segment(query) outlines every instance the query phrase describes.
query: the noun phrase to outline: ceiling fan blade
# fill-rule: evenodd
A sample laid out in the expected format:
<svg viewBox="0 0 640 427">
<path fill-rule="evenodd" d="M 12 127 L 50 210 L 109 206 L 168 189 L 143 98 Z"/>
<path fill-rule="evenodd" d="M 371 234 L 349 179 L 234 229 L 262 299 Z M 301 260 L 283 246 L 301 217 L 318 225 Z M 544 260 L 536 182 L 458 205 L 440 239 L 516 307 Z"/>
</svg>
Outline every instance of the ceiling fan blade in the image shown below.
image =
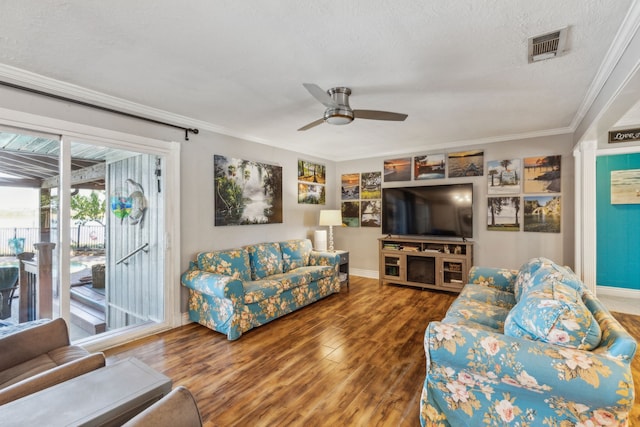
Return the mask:
<svg viewBox="0 0 640 427">
<path fill-rule="evenodd" d="M 382 120 L 393 121 L 403 121 L 409 116 L 406 114 L 373 110 L 353 110 L 354 117 L 360 119 Z"/>
<path fill-rule="evenodd" d="M 298 129 L 298 131 L 304 131 L 314 127 L 323 123 L 324 122 L 324 118 L 321 118 L 304 126 Z"/>
<path fill-rule="evenodd" d="M 324 105 L 329 108 L 338 108 L 339 106 L 329 94 L 317 85 L 309 83 L 303 83 L 303 85 L 309 92 L 313 97 Z"/>
</svg>

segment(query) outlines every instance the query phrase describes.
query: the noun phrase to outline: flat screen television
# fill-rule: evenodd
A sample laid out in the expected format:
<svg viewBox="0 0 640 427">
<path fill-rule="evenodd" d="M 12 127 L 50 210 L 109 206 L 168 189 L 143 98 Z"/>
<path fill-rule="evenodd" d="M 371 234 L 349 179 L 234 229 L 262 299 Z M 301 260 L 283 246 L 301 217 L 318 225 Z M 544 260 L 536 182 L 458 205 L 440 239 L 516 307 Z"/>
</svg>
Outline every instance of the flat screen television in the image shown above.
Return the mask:
<svg viewBox="0 0 640 427">
<path fill-rule="evenodd" d="M 473 238 L 473 184 L 468 182 L 459 184 L 382 188 L 382 233 L 388 235 L 427 236 Z"/>
</svg>

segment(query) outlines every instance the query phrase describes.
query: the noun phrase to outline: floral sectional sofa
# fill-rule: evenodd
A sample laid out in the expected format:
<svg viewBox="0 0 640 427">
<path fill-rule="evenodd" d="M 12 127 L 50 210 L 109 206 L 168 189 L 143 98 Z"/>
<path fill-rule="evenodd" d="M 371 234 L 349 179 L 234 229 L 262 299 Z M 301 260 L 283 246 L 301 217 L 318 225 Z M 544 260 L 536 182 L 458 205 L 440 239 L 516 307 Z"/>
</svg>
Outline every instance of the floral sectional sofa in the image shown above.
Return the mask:
<svg viewBox="0 0 640 427">
<path fill-rule="evenodd" d="M 229 340 L 238 339 L 243 333 L 327 296 L 340 291 L 339 270 L 339 255 L 334 252 L 313 252 L 311 241 L 306 239 L 251 245 L 240 248 L 199 253 L 196 260 L 182 276 L 181 283 L 189 289 L 189 313 L 190 319 L 216 331 L 226 334 Z"/>
<path fill-rule="evenodd" d="M 449 309 L 443 321 L 430 323 L 426 329 L 424 341 L 427 363 L 427 371 L 422 393 L 420 419 L 423 426 L 480 426 L 484 425 L 545 426 L 628 426 L 628 414 L 634 404 L 634 389 L 630 364 L 636 351 L 636 342 L 569 268 L 560 266 L 545 258 L 535 258 L 526 263 L 517 271 L 502 269 L 473 267 L 468 283 Z"/>
</svg>

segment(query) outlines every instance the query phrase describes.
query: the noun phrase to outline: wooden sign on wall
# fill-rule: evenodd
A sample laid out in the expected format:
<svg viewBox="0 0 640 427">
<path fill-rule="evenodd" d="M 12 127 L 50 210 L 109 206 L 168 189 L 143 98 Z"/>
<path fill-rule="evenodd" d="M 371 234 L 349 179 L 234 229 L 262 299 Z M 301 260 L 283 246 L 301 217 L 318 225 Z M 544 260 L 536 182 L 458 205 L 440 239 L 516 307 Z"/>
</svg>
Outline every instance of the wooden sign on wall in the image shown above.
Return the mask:
<svg viewBox="0 0 640 427">
<path fill-rule="evenodd" d="M 640 128 L 636 128 L 634 129 L 618 130 L 609 132 L 609 137 L 608 142 L 611 143 L 627 142 L 640 141 Z"/>
</svg>

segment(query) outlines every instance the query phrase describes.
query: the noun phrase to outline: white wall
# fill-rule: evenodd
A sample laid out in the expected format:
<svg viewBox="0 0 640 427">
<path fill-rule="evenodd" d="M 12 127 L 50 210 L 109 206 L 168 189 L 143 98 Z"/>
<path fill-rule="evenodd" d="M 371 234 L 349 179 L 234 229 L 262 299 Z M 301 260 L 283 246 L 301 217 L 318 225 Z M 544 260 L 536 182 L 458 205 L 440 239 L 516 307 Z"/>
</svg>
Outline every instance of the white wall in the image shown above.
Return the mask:
<svg viewBox="0 0 640 427">
<path fill-rule="evenodd" d="M 181 230 L 180 266 L 183 271 L 197 252 L 205 250 L 229 248 L 251 243 L 305 237 L 313 238 L 313 230 L 320 229 L 317 225 L 320 208 L 340 208 L 340 174 L 383 170 L 383 157 L 335 163 L 293 152 L 209 132 L 190 136 L 190 141 L 184 142 L 184 132 L 54 101 L 0 87 L 0 106 L 148 137 L 181 142 L 181 192 L 180 201 Z M 503 232 L 486 230 L 486 177 L 443 179 L 424 184 L 464 182 L 474 182 L 474 264 L 517 268 L 528 258 L 543 255 L 565 264 L 572 265 L 574 249 L 573 212 L 573 179 L 572 134 L 497 143 L 479 147 L 464 147 L 485 149 L 485 161 L 544 155 L 562 155 L 562 233 Z M 283 224 L 214 227 L 213 182 L 213 158 L 215 154 L 279 165 L 283 166 Z M 378 264 L 377 239 L 382 236 L 379 228 L 336 228 L 335 233 L 336 248 L 351 251 L 350 266 L 353 273 L 377 278 Z M 297 159 L 316 161 L 327 165 L 327 206 L 297 205 Z M 186 307 L 184 290 L 182 290 L 182 308 Z M 410 154 L 429 154 L 425 151 Z"/>
<path fill-rule="evenodd" d="M 562 155 L 561 176 L 562 216 L 560 233 L 487 231 L 487 175 L 480 177 L 456 178 L 427 181 L 384 184 L 382 187 L 404 185 L 430 185 L 469 182 L 474 182 L 474 264 L 488 266 L 517 268 L 528 259 L 537 256 L 544 256 L 563 264 L 572 265 L 574 253 L 574 230 L 573 225 L 574 203 L 574 164 L 572 152 L 572 134 L 497 143 L 484 146 L 466 147 L 464 149 L 484 149 L 485 169 L 487 160 L 497 160 L 552 155 Z M 380 228 L 339 228 L 334 232 L 336 248 L 350 250 L 350 265 L 352 272 L 369 277 L 377 277 L 378 265 L 378 238 L 382 237 Z M 383 171 L 384 157 L 341 162 L 336 166 L 336 181 L 339 182 L 341 174 L 364 172 Z M 337 208 L 340 204 L 340 194 L 336 192 L 333 203 Z M 429 151 L 412 153 L 416 155 L 429 153 Z M 453 149 L 449 152 L 461 151 L 462 149 Z M 442 153 L 442 149 L 431 153 Z M 400 158 L 405 156 L 394 156 Z"/>
<path fill-rule="evenodd" d="M 189 261 L 199 251 L 230 248 L 255 243 L 308 237 L 313 240 L 313 231 L 318 229 L 319 210 L 327 207 L 323 205 L 297 204 L 297 163 L 299 159 L 307 160 L 327 165 L 327 197 L 332 199 L 337 187 L 335 179 L 335 166 L 333 162 L 289 151 L 213 133 L 205 133 L 191 142 L 183 144 L 181 170 L 181 198 L 182 202 L 181 219 L 182 255 L 181 264 L 187 267 Z M 214 215 L 213 158 L 214 154 L 283 166 L 283 224 L 276 224 L 214 227 Z"/>
</svg>

